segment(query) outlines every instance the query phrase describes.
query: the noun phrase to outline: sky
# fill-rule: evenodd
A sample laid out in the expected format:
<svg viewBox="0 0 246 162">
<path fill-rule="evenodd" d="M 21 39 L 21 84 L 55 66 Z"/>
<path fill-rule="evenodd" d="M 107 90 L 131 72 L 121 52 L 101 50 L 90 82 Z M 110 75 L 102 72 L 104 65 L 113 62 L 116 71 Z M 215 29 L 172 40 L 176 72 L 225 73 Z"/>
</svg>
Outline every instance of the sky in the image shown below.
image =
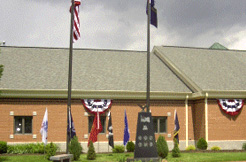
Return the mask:
<svg viewBox="0 0 246 162">
<path fill-rule="evenodd" d="M 246 50 L 246 0 L 155 0 L 155 4 L 158 14 L 158 29 L 151 25 L 151 49 L 155 46 L 173 46 L 196 47 L 209 48 L 213 43 L 218 42 L 229 49 Z M 131 50 L 147 51 L 147 27 L 146 0 L 81 0 L 80 13 L 79 13 L 81 29 L 81 39 L 74 43 L 74 48 L 108 49 Z M 1 0 L 0 11 L 0 42 L 6 41 L 6 46 L 50 47 L 56 47 L 69 48 L 70 34 L 70 17 L 69 8 L 71 4 L 71 0 Z"/>
</svg>

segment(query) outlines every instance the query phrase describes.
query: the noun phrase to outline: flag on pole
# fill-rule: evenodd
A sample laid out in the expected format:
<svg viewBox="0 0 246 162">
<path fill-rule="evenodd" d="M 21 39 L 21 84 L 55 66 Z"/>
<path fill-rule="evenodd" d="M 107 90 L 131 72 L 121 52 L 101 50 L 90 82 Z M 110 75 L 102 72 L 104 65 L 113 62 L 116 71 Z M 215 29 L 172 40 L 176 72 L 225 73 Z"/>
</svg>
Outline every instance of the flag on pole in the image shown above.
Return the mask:
<svg viewBox="0 0 246 162">
<path fill-rule="evenodd" d="M 126 111 L 125 109 L 125 114 L 124 121 L 125 125 L 124 132 L 124 137 L 123 144 L 126 145 L 129 140 L 130 136 L 129 131 L 127 117 Z"/>
<path fill-rule="evenodd" d="M 79 0 L 75 0 L 74 3 L 74 17 L 73 32 L 73 43 L 75 43 L 79 38 L 80 40 L 80 27 L 79 12 L 79 7 L 81 3 L 81 1 Z M 71 13 L 71 9 L 70 7 L 70 11 Z"/>
<path fill-rule="evenodd" d="M 151 14 L 150 20 L 150 23 L 156 27 L 156 29 L 158 25 L 157 16 L 157 9 L 153 6 L 155 5 L 155 1 L 153 0 L 147 0 L 146 14 L 148 15 L 148 6 L 150 2 L 151 6 L 150 4 L 151 8 L 150 6 L 151 10 L 150 12 Z"/>
<path fill-rule="evenodd" d="M 107 129 L 109 133 L 108 136 L 108 142 L 111 147 L 114 148 L 113 132 L 112 121 L 111 114 L 109 111 L 108 116 L 108 125 Z"/>
<path fill-rule="evenodd" d="M 67 131 L 69 139 L 70 142 L 71 140 L 75 135 L 76 137 L 76 133 L 73 120 L 71 112 L 71 109 L 69 109 L 69 113 L 68 124 Z M 70 135 L 70 131 L 71 133 L 71 138 Z"/>
<path fill-rule="evenodd" d="M 93 143 L 97 141 L 97 137 L 99 133 L 103 130 L 103 128 L 101 124 L 99 113 L 97 113 L 94 118 L 93 124 L 91 129 L 89 138 L 88 143 L 88 147 L 91 140 Z"/>
<path fill-rule="evenodd" d="M 40 132 L 42 136 L 42 142 L 46 145 L 47 144 L 48 132 L 48 114 L 47 107 L 43 118 L 43 119 Z"/>
<path fill-rule="evenodd" d="M 178 118 L 178 116 L 175 108 L 174 118 L 174 122 L 175 126 L 174 131 L 174 139 L 175 137 L 178 143 L 179 143 L 179 133 L 178 135 L 180 128 Z"/>
</svg>

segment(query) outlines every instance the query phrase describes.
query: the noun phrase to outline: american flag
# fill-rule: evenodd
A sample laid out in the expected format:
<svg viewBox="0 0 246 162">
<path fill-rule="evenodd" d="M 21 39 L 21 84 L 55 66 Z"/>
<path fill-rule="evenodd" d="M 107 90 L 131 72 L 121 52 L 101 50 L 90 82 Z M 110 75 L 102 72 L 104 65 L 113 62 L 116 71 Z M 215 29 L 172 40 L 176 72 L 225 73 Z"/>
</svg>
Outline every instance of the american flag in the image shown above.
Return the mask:
<svg viewBox="0 0 246 162">
<path fill-rule="evenodd" d="M 79 7 L 81 3 L 81 1 L 79 0 L 75 0 L 74 3 L 75 7 L 74 8 L 74 18 L 73 33 L 73 43 L 75 43 L 79 38 L 80 40 L 80 27 L 79 12 Z M 70 7 L 70 11 L 71 13 L 71 9 Z"/>
</svg>

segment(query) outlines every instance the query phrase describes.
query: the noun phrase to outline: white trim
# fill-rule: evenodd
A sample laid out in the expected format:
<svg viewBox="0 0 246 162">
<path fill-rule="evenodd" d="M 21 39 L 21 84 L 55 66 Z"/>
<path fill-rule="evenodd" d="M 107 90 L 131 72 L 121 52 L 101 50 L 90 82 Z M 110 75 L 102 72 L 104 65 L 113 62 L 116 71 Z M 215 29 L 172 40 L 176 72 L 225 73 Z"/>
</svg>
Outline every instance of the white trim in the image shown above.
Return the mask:
<svg viewBox="0 0 246 162">
<path fill-rule="evenodd" d="M 208 99 L 208 93 L 206 93 L 205 102 L 205 136 L 207 143 L 208 141 L 208 101 L 207 103 Z"/>
<path fill-rule="evenodd" d="M 189 96 L 187 94 L 185 102 L 186 116 L 186 148 L 188 145 L 188 100 Z"/>
</svg>

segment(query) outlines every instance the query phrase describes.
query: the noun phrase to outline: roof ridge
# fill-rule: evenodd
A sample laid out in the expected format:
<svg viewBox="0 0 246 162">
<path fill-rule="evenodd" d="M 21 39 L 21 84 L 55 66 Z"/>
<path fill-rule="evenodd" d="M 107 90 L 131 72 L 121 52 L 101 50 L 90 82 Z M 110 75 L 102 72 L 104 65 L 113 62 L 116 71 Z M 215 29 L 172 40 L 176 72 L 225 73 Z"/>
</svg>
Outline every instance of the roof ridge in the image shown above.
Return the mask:
<svg viewBox="0 0 246 162">
<path fill-rule="evenodd" d="M 92 48 L 73 48 L 73 50 L 84 50 L 99 51 L 111 51 L 126 52 L 146 52 L 148 51 L 134 50 L 129 50 L 113 49 L 102 49 L 94 48 L 96 49 Z M 60 49 L 69 50 L 69 48 L 61 47 L 40 47 L 24 46 L 0 46 L 0 48 L 23 48 L 38 49 Z"/>
</svg>

